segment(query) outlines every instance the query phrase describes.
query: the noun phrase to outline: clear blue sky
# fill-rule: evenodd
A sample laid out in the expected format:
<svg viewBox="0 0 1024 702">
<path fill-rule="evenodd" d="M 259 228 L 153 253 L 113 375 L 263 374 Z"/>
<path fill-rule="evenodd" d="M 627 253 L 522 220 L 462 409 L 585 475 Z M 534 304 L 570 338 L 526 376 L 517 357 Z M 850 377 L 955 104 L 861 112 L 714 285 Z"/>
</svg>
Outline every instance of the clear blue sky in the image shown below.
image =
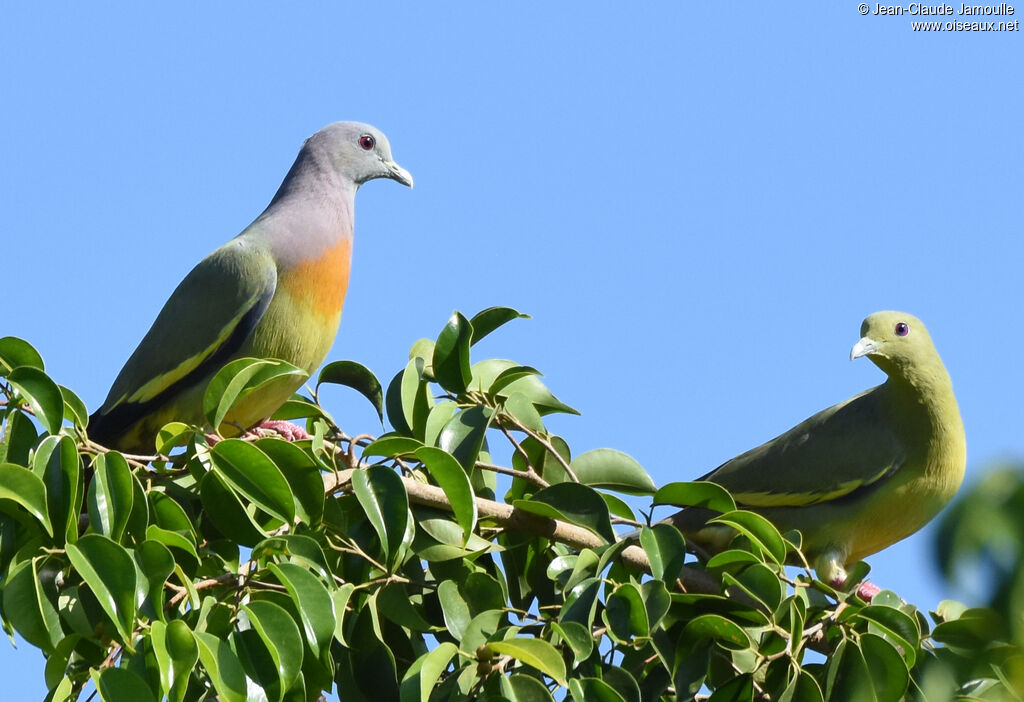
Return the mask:
<svg viewBox="0 0 1024 702">
<path fill-rule="evenodd" d="M 39 347 L 53 376 L 95 406 L 175 285 L 199 259 L 247 225 L 267 204 L 305 137 L 335 119 L 373 122 L 389 135 L 397 160 L 416 176 L 415 191 L 384 181 L 369 183 L 358 196 L 354 271 L 342 327 L 330 359 L 358 359 L 383 376 L 395 372 L 415 338 L 435 335 L 454 308 L 469 313 L 499 303 L 533 314 L 484 343 L 479 351 L 540 367 L 554 393 L 584 413 L 553 424 L 578 451 L 610 445 L 636 456 L 659 484 L 691 478 L 884 378 L 869 361 L 847 361 L 863 316 L 880 309 L 903 309 L 925 320 L 954 380 L 968 434 L 970 483 L 998 460 L 1024 456 L 1021 297 L 1022 33 L 914 33 L 910 17 L 860 16 L 855 1 L 836 2 L 611 4 L 383 3 L 207 3 L 176 6 L 7 4 L 0 30 L 0 188 L 3 295 L 0 335 L 20 335 Z M 926 609 L 949 595 L 932 567 L 931 533 L 926 530 L 872 558 L 873 580 Z M 17 651 L 0 645 L 0 667 L 11 698 L 43 698 L 41 654 L 22 642 Z M 330 405 L 348 432 L 376 431 L 370 405 L 338 391 Z"/>
</svg>

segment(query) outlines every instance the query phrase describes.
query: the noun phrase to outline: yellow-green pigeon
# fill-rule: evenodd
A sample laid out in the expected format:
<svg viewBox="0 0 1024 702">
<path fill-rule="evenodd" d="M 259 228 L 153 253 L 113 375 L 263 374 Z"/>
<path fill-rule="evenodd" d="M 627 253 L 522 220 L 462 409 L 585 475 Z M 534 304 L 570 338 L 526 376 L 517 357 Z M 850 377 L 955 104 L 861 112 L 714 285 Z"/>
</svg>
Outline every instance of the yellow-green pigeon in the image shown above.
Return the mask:
<svg viewBox="0 0 1024 702">
<path fill-rule="evenodd" d="M 151 327 L 116 378 L 102 407 L 90 417 L 88 436 L 106 446 L 137 453 L 152 453 L 156 431 L 172 419 L 203 424 L 202 395 L 211 377 L 228 362 L 245 356 L 286 360 L 311 374 L 329 352 L 338 328 L 349 279 L 354 223 L 354 199 L 359 186 L 372 179 L 388 177 L 412 188 L 413 177 L 394 161 L 388 140 L 376 127 L 354 122 L 337 122 L 322 129 L 306 140 L 270 204 L 245 230 L 201 261 L 175 289 Z M 232 415 L 233 424 L 245 429 L 267 418 L 302 384 L 293 377 L 248 396 Z"/>
<path fill-rule="evenodd" d="M 870 315 L 862 322 L 861 338 L 851 350 L 851 360 L 865 355 L 889 376 L 885 382 L 814 415 L 769 442 L 736 457 L 701 477 L 729 489 L 740 508 L 758 512 L 783 531 L 800 529 L 805 551 L 821 579 L 839 585 L 847 579 L 846 567 L 914 533 L 932 519 L 954 495 L 962 481 L 966 463 L 966 439 L 951 380 L 923 323 L 905 312 L 885 311 Z M 686 509 L 670 518 L 689 538 L 713 552 L 725 547 L 733 534 L 721 527 L 704 526 L 707 510 Z M 860 591 L 869 598 L 877 589 L 872 586 Z"/>
</svg>

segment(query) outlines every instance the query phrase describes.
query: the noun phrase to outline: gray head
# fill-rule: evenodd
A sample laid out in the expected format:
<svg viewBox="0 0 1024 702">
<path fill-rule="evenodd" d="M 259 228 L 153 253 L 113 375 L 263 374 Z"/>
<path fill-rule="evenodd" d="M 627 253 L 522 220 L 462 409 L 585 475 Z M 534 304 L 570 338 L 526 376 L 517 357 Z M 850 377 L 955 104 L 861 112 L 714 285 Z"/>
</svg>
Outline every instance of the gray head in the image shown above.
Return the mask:
<svg viewBox="0 0 1024 702">
<path fill-rule="evenodd" d="M 408 186 L 413 187 L 413 179 L 410 173 L 396 163 L 393 159 L 389 142 L 383 133 L 371 125 L 355 122 L 338 122 L 328 125 L 308 138 L 303 147 L 303 151 L 327 158 L 338 171 L 352 180 L 357 186 L 375 178 L 389 178 Z"/>
</svg>

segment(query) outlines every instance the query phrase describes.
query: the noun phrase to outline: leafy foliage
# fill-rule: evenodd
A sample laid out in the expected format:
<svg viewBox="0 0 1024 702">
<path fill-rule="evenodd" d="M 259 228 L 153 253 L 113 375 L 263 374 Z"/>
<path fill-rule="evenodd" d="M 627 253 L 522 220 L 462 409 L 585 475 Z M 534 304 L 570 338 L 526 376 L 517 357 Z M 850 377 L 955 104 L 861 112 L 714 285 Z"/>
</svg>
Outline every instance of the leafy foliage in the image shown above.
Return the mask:
<svg viewBox="0 0 1024 702">
<path fill-rule="evenodd" d="M 338 686 L 344 700 L 593 699 L 615 701 L 708 697 L 714 702 L 762 699 L 782 700 L 1019 699 L 1012 690 L 1021 679 L 1020 550 L 1011 582 L 996 599 L 1001 612 L 945 602 L 927 615 L 885 590 L 867 604 L 855 596 L 856 582 L 839 591 L 813 578 L 800 551 L 800 534 L 779 532 L 757 514 L 737 510 L 727 492 L 705 483 L 677 483 L 657 489 L 641 465 L 618 449 L 598 448 L 575 455 L 565 440 L 546 429 L 545 416 L 577 412 L 552 394 L 536 369 L 510 360 L 470 358 L 475 342 L 522 314 L 507 308 L 490 308 L 471 318 L 455 312 L 434 341 L 420 339 L 386 388 L 362 364 L 346 361 L 325 366 L 310 397 L 296 395 L 275 417 L 305 420 L 311 439 L 290 443 L 271 436 L 211 440 L 202 428 L 170 423 L 158 435 L 153 457 L 125 456 L 89 441 L 84 403 L 48 377 L 39 354 L 21 339 L 0 338 L 0 612 L 4 626 L 44 652 L 49 700 L 78 700 L 90 683 L 104 700 L 306 700 Z M 718 510 L 738 534 L 731 548 L 703 562 L 688 553 L 681 533 L 666 524 L 643 525 L 626 496 L 650 496 L 656 504 L 698 505 Z M 214 427 L 240 399 L 293 368 L 279 362 L 252 359 L 232 363 L 211 382 L 203 405 Z M 345 384 L 365 396 L 393 429 L 379 437 L 347 436 L 316 400 L 322 384 Z M 983 540 L 949 522 L 950 562 Z M 636 541 L 622 541 L 615 529 L 641 527 Z M 971 508 L 956 511 L 961 524 L 971 524 Z"/>
</svg>

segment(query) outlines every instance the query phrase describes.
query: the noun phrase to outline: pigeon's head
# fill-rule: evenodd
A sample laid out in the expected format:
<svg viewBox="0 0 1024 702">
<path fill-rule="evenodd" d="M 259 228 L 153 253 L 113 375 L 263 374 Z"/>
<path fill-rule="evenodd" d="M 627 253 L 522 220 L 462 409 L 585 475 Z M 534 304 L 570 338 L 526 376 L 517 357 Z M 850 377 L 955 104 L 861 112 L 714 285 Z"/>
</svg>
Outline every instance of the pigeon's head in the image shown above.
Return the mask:
<svg viewBox="0 0 1024 702">
<path fill-rule="evenodd" d="M 894 311 L 882 311 L 870 315 L 862 322 L 860 339 L 851 350 L 851 360 L 864 356 L 869 358 L 884 371 L 891 376 L 895 373 L 902 376 L 907 376 L 909 371 L 926 363 L 937 356 L 932 340 L 924 324 L 914 316 L 906 313 Z"/>
<path fill-rule="evenodd" d="M 413 187 L 413 179 L 410 173 L 395 162 L 392 156 L 390 144 L 382 132 L 371 125 L 355 122 L 336 122 L 325 127 L 309 138 L 306 143 L 306 148 L 324 153 L 341 174 L 351 179 L 357 186 L 375 178 L 390 178 L 409 187 Z"/>
</svg>

